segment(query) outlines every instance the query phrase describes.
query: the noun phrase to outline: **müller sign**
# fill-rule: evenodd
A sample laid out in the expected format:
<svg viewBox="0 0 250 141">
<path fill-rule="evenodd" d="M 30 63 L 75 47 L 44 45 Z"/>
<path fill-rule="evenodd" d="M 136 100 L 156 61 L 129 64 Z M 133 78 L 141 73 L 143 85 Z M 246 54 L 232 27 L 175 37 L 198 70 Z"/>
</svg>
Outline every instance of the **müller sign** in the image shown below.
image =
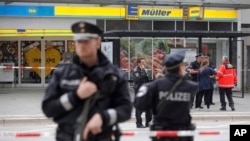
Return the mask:
<svg viewBox="0 0 250 141">
<path fill-rule="evenodd" d="M 142 10 L 142 14 L 140 15 L 153 16 L 169 16 L 170 15 L 172 11 L 159 9 L 156 10 L 154 9 L 150 10 Z"/>
</svg>

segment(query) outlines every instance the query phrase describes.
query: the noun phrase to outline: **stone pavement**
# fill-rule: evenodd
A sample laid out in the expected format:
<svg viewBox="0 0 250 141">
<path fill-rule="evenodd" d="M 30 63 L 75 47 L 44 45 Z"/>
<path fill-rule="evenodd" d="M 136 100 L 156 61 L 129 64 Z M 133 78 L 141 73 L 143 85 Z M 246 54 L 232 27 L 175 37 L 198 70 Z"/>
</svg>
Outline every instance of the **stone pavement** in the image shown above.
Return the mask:
<svg viewBox="0 0 250 141">
<path fill-rule="evenodd" d="M 48 124 L 53 123 L 51 119 L 46 118 L 42 112 L 41 107 L 41 102 L 44 95 L 45 88 L 0 88 L 0 126 L 22 124 L 22 125 L 29 124 Z M 203 105 L 204 109 L 192 109 L 191 112 L 193 118 L 193 122 L 198 121 L 211 121 L 211 120 L 215 121 L 226 120 L 235 121 L 246 120 L 250 120 L 250 93 L 245 93 L 244 98 L 234 97 L 236 111 L 231 111 L 230 107 L 227 107 L 227 111 L 220 111 L 219 109 L 220 107 L 218 91 L 214 90 L 214 99 L 215 105 L 212 105 L 209 110 Z M 132 116 L 129 122 L 135 122 L 134 110 Z M 241 92 L 234 92 L 234 96 L 241 96 Z M 134 95 L 131 89 L 131 98 L 132 100 Z M 144 117 L 144 115 L 141 116 Z"/>
</svg>

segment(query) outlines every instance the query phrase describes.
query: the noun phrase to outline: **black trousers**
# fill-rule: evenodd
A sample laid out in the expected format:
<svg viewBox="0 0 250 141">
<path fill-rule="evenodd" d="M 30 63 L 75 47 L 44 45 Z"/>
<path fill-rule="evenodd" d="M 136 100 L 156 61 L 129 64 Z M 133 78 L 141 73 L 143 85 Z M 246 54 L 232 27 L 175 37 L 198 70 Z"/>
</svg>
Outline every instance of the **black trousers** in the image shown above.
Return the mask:
<svg viewBox="0 0 250 141">
<path fill-rule="evenodd" d="M 146 119 L 145 124 L 148 124 L 152 119 L 152 113 L 151 109 L 144 111 L 141 111 L 137 109 L 135 109 L 136 123 L 136 125 L 144 125 L 142 124 L 142 120 L 141 116 L 143 112 L 145 112 L 145 121 Z M 140 88 L 135 88 L 134 91 L 135 89 L 135 98 L 137 93 L 139 89 Z"/>
<path fill-rule="evenodd" d="M 201 106 L 203 95 L 204 97 L 205 106 L 206 105 L 210 105 L 212 103 L 211 100 L 211 95 L 213 94 L 210 92 L 214 90 L 208 89 L 207 90 L 203 90 L 199 92 L 198 93 L 196 97 L 196 107 L 200 107 Z"/>
<path fill-rule="evenodd" d="M 152 119 L 152 114 L 151 109 L 146 111 L 139 111 L 141 110 L 136 109 L 136 114 L 135 112 L 136 116 L 136 125 L 144 125 L 142 124 L 142 120 L 141 116 L 143 112 L 145 112 L 145 121 L 146 119 L 145 124 L 148 124 Z"/>
<path fill-rule="evenodd" d="M 194 104 L 195 99 L 197 99 L 198 91 L 196 94 L 191 96 L 191 106 L 190 104 L 191 108 L 192 108 Z M 195 104 L 196 106 L 196 103 Z"/>
<path fill-rule="evenodd" d="M 209 90 L 210 100 L 210 104 L 213 103 L 213 94 L 214 88 L 210 89 Z"/>
<path fill-rule="evenodd" d="M 219 87 L 220 100 L 221 106 L 221 107 L 226 108 L 225 93 L 228 100 L 229 104 L 230 107 L 234 107 L 234 102 L 232 96 L 232 88 L 223 88 Z"/>
</svg>

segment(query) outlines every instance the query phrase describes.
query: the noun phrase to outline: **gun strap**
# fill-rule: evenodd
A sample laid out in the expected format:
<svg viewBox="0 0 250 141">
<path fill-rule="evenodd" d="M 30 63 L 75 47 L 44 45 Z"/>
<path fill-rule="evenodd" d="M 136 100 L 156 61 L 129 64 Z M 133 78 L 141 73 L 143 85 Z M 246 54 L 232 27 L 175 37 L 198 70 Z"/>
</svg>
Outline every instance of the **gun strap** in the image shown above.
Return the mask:
<svg viewBox="0 0 250 141">
<path fill-rule="evenodd" d="M 83 140 L 83 136 L 82 136 L 84 128 L 85 128 L 88 118 L 90 108 L 94 105 L 96 101 L 103 98 L 107 96 L 108 95 L 102 94 L 98 91 L 99 92 L 97 92 L 92 96 L 87 99 L 86 100 L 84 104 L 84 106 L 81 113 L 76 122 L 76 123 L 80 125 L 78 126 L 77 127 L 75 131 L 74 140 L 75 141 L 81 141 Z M 112 75 L 112 82 L 113 82 L 111 86 L 109 86 L 112 94 L 113 90 L 114 92 L 117 83 L 117 79 L 118 80 L 116 76 Z"/>
<path fill-rule="evenodd" d="M 82 139 L 83 135 L 82 137 L 83 132 L 81 131 L 83 131 L 88 119 L 89 111 L 92 106 L 95 102 L 95 101 L 104 97 L 105 96 L 103 96 L 98 92 L 95 93 L 95 94 L 87 99 L 86 100 L 84 104 L 84 106 L 81 114 L 77 120 L 77 124 L 79 124 L 82 126 L 77 126 L 76 130 L 75 131 L 74 141 L 80 141 L 84 140 Z"/>
<path fill-rule="evenodd" d="M 157 111 L 159 111 L 159 109 L 168 96 L 170 96 L 171 93 L 176 90 L 176 89 L 183 81 L 184 77 L 182 75 L 178 80 L 173 86 L 170 90 L 167 95 L 162 98 L 161 99 L 157 105 L 156 109 L 157 107 Z"/>
</svg>

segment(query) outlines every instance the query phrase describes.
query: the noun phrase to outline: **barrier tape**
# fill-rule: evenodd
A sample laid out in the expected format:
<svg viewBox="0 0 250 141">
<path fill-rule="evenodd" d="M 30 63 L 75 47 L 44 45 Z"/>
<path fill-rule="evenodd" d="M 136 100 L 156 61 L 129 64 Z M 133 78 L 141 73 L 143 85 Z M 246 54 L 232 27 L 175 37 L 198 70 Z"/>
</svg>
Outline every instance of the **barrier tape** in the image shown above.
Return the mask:
<svg viewBox="0 0 250 141">
<path fill-rule="evenodd" d="M 7 65 L 5 66 L 0 66 L 0 69 L 56 69 L 56 67 L 36 67 L 32 66 L 34 67 L 26 66 L 14 66 L 8 65 L 10 66 Z"/>
<path fill-rule="evenodd" d="M 129 137 L 141 135 L 148 135 L 151 137 L 184 137 L 198 135 L 205 136 L 209 136 L 220 135 L 223 133 L 220 131 L 188 131 L 182 130 L 184 131 L 129 131 L 121 132 L 121 136 L 125 136 Z M 40 133 L 38 132 L 0 132 L 0 139 L 3 138 L 36 138 L 51 137 L 55 136 L 55 133 L 45 132 Z"/>
</svg>

